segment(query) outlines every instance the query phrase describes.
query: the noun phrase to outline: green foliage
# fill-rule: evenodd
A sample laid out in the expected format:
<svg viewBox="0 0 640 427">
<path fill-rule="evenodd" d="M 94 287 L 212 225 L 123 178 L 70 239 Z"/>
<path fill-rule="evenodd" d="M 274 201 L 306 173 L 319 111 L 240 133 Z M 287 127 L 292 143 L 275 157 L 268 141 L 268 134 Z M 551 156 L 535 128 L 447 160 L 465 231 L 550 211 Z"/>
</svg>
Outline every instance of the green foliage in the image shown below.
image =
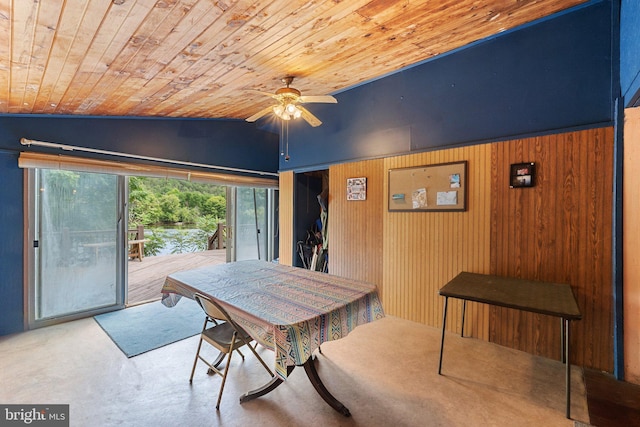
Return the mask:
<svg viewBox="0 0 640 427">
<path fill-rule="evenodd" d="M 226 218 L 226 198 L 222 196 L 214 195 L 211 196 L 203 203 L 202 212 L 205 215 L 214 217 L 219 218 Z"/>
<path fill-rule="evenodd" d="M 200 207 L 204 205 L 209 197 L 209 194 L 198 192 L 189 191 L 191 192 L 179 193 L 180 200 L 183 206 L 190 207 Z"/>
<path fill-rule="evenodd" d="M 157 178 L 139 177 L 135 179 L 138 179 L 148 191 L 157 194 L 167 194 L 172 190 L 176 190 L 177 194 L 196 193 L 200 193 L 223 196 L 223 198 L 226 194 L 226 190 L 224 186 L 198 183 L 182 180 Z"/>
<path fill-rule="evenodd" d="M 129 223 L 148 226 L 160 224 L 173 224 L 178 223 L 195 224 L 201 216 L 211 216 L 222 219 L 226 217 L 226 190 L 224 186 L 195 183 L 187 181 L 141 177 L 129 177 Z"/>
<path fill-rule="evenodd" d="M 164 223 L 175 223 L 180 221 L 179 210 L 181 206 L 179 197 L 175 194 L 166 194 L 161 196 L 159 200 L 160 206 L 160 221 Z"/>
<path fill-rule="evenodd" d="M 129 224 L 143 224 L 143 225 L 159 223 L 161 216 L 161 211 L 158 199 L 155 194 L 149 193 L 144 190 L 134 190 L 129 192 Z"/>
<path fill-rule="evenodd" d="M 202 248 L 189 232 L 188 230 L 177 230 L 177 232 L 171 234 L 169 239 L 171 243 L 172 247 L 172 254 L 201 251 L 206 249 L 206 242 L 203 250 Z"/>
<path fill-rule="evenodd" d="M 204 231 L 208 234 L 213 234 L 218 227 L 219 222 L 225 223 L 216 216 L 206 215 L 198 218 L 196 222 L 196 227 L 200 230 Z"/>
<path fill-rule="evenodd" d="M 149 240 L 145 244 L 145 256 L 157 255 L 167 242 L 173 247 L 172 253 L 203 251 L 207 249 L 208 239 L 216 230 L 219 222 L 224 222 L 226 215 L 226 190 L 224 186 L 194 183 L 189 181 L 161 179 L 142 177 L 129 177 L 129 227 L 132 228 L 137 225 L 144 225 L 151 233 L 145 233 L 145 238 Z M 182 223 L 198 230 L 196 233 L 185 230 L 174 230 L 170 234 L 152 226 L 164 225 L 172 225 L 177 223 Z"/>
<path fill-rule="evenodd" d="M 176 213 L 177 219 L 175 222 L 180 223 L 185 223 L 190 224 L 194 223 L 196 219 L 199 212 L 197 210 L 191 209 L 187 207 L 182 206 L 177 209 Z"/>
<path fill-rule="evenodd" d="M 195 222 L 195 233 L 193 229 L 185 230 L 179 229 L 173 230 L 169 233 L 165 233 L 161 236 L 172 246 L 172 254 L 189 252 L 204 251 L 208 249 L 208 240 L 215 232 L 220 221 L 218 218 L 211 216 L 201 216 Z"/>
<path fill-rule="evenodd" d="M 149 232 L 145 231 L 145 238 L 147 241 L 144 245 L 144 256 L 153 256 L 157 255 L 160 251 L 166 244 L 165 240 L 167 235 L 161 229 L 153 228 L 148 230 Z"/>
<path fill-rule="evenodd" d="M 215 216 L 208 215 L 198 218 L 196 223 L 196 227 L 198 231 L 193 237 L 196 242 L 197 250 L 208 250 L 208 238 L 214 234 L 218 227 L 218 224 L 222 222 L 219 218 Z"/>
</svg>

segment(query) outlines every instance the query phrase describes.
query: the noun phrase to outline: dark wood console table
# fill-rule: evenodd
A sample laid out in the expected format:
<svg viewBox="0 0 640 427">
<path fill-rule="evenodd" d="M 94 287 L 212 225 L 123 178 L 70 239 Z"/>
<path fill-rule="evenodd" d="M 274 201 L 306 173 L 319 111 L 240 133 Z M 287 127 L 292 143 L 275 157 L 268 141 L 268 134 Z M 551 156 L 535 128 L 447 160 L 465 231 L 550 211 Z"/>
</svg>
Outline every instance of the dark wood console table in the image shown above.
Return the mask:
<svg viewBox="0 0 640 427">
<path fill-rule="evenodd" d="M 472 301 L 537 313 L 561 318 L 561 334 L 562 362 L 566 364 L 566 417 L 570 419 L 570 389 L 571 385 L 570 368 L 570 320 L 578 320 L 582 317 L 570 285 L 494 276 L 466 272 L 462 272 L 439 290 L 439 294 L 445 297 L 440 355 L 438 373 L 441 375 L 448 297 L 463 299 L 461 336 L 464 336 L 464 319 L 467 301 Z"/>
</svg>

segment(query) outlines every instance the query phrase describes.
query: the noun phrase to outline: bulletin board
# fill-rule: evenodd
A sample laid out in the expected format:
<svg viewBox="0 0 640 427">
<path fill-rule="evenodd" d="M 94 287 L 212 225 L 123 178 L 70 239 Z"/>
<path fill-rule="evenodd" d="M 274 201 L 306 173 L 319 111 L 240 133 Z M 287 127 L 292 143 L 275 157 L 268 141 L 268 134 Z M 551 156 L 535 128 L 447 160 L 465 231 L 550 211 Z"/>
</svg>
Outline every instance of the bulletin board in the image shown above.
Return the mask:
<svg viewBox="0 0 640 427">
<path fill-rule="evenodd" d="M 389 190 L 388 211 L 466 211 L 467 195 L 467 161 L 457 162 L 389 170 Z"/>
</svg>

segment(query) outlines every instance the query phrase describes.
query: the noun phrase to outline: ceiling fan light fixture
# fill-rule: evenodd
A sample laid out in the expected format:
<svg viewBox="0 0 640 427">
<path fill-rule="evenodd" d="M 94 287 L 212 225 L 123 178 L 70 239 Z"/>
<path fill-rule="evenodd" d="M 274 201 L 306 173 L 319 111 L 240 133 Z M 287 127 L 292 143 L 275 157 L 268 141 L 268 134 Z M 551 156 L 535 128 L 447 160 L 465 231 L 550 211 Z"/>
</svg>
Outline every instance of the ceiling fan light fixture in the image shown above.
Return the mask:
<svg viewBox="0 0 640 427">
<path fill-rule="evenodd" d="M 285 104 L 279 104 L 273 107 L 273 111 L 275 115 L 283 120 L 287 120 L 296 119 L 301 117 L 302 113 L 300 109 L 296 105 L 292 103 L 287 103 Z"/>
<path fill-rule="evenodd" d="M 288 76 L 282 80 L 287 86 L 276 90 L 275 94 L 272 94 L 258 91 L 254 91 L 272 98 L 277 101 L 276 105 L 269 106 L 259 111 L 245 120 L 249 122 L 254 122 L 266 115 L 272 113 L 284 122 L 288 122 L 292 119 L 302 118 L 313 127 L 319 126 L 323 123 L 304 107 L 297 104 L 318 103 L 337 103 L 337 101 L 333 96 L 329 95 L 302 96 L 300 91 L 289 86 L 293 80 L 293 76 Z"/>
<path fill-rule="evenodd" d="M 298 109 L 294 104 L 290 103 L 286 105 L 285 109 L 288 114 L 293 115 L 298 111 L 299 111 Z"/>
</svg>

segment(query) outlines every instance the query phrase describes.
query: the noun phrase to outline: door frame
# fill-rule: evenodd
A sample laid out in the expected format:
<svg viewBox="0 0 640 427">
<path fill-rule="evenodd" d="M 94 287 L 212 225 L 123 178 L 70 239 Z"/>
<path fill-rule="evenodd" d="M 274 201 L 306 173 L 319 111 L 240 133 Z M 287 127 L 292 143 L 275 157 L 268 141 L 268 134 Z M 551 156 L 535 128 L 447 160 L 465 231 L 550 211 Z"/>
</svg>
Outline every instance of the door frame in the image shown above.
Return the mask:
<svg viewBox="0 0 640 427">
<path fill-rule="evenodd" d="M 37 206 L 36 197 L 37 187 L 37 179 L 36 175 L 37 169 L 30 168 L 25 170 L 24 192 L 25 196 L 24 204 L 25 220 L 24 239 L 25 256 L 24 285 L 25 325 L 26 329 L 34 329 L 92 316 L 99 314 L 124 308 L 127 293 L 126 272 L 127 265 L 125 261 L 127 252 L 126 244 L 127 220 L 126 222 L 127 194 L 126 178 L 115 174 L 117 181 L 117 198 L 116 255 L 116 296 L 114 305 L 106 306 L 45 319 L 35 319 L 36 310 L 35 298 L 37 275 L 36 257 L 34 244 L 38 225 L 37 221 L 39 217 L 36 212 Z"/>
<path fill-rule="evenodd" d="M 261 245 L 260 259 L 270 262 L 278 258 L 278 247 L 276 242 L 279 218 L 277 214 L 278 205 L 276 197 L 278 190 L 273 188 L 247 187 L 255 190 L 265 190 L 265 230 L 261 230 L 259 239 L 264 239 L 264 247 Z M 237 212 L 238 204 L 238 186 L 227 186 L 226 195 L 226 202 L 227 210 L 226 214 L 227 230 L 227 262 L 232 262 L 237 261 L 237 232 L 238 216 Z"/>
</svg>

